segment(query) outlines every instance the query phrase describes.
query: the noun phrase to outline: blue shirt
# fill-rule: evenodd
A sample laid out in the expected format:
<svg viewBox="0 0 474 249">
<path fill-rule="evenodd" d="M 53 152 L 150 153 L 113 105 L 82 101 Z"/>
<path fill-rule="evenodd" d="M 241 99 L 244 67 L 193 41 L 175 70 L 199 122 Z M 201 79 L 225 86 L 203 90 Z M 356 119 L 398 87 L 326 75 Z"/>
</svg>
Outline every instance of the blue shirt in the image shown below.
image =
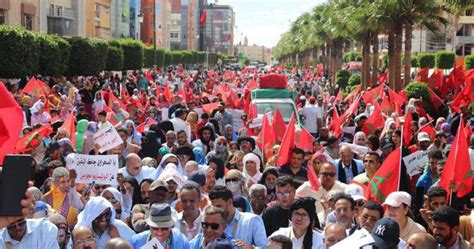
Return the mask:
<svg viewBox="0 0 474 249">
<path fill-rule="evenodd" d="M 335 159 L 336 173 L 336 177 L 338 177 L 339 171 L 339 163 L 341 163 L 345 173 L 346 179 L 346 184 L 349 184 L 351 179 L 352 179 L 357 175 L 353 175 L 351 165 L 348 166 L 341 162 L 341 159 L 337 159 L 336 161 Z M 363 173 L 365 169 L 362 161 L 357 159 L 353 159 L 353 161 L 355 161 L 357 168 L 358 174 Z"/>
<path fill-rule="evenodd" d="M 190 245 L 189 242 L 185 236 L 180 232 L 178 228 L 173 228 L 172 231 L 172 237 L 171 248 L 174 249 L 190 249 Z M 149 229 L 146 231 L 142 232 L 133 236 L 132 237 L 130 241 L 131 244 L 134 249 L 139 249 L 147 243 L 151 237 L 151 233 Z"/>
<path fill-rule="evenodd" d="M 261 217 L 254 214 L 248 213 L 243 213 L 236 210 L 234 216 L 231 222 L 227 226 L 224 232 L 229 235 L 235 239 L 239 239 L 255 247 L 262 247 L 266 246 L 267 242 L 267 238 L 265 229 L 263 221 Z"/>
<path fill-rule="evenodd" d="M 7 248 L 7 243 L 11 243 L 12 246 L 11 249 L 21 249 L 26 248 L 30 249 L 37 248 L 48 248 L 55 249 L 59 247 L 57 240 L 58 228 L 46 218 L 39 219 L 27 219 L 26 228 L 26 232 L 21 241 L 17 241 L 11 238 L 6 228 L 0 229 L 0 249 L 4 249 Z"/>
<path fill-rule="evenodd" d="M 204 239 L 204 235 L 203 233 L 199 233 L 198 235 L 189 242 L 190 246 L 191 249 L 201 249 L 203 244 Z M 240 248 L 242 247 L 239 247 L 235 246 L 235 240 L 229 235 L 225 233 L 224 233 L 222 237 L 229 241 L 233 246 L 234 249 Z"/>
</svg>

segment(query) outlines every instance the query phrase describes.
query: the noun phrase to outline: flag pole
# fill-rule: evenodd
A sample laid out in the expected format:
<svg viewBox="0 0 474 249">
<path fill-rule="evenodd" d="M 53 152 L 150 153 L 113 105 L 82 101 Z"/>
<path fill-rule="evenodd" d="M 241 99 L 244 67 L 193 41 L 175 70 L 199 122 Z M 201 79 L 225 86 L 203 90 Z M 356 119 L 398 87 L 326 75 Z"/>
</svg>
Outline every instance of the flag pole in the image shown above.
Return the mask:
<svg viewBox="0 0 474 249">
<path fill-rule="evenodd" d="M 402 161 L 403 153 L 402 155 L 403 141 L 403 136 L 404 132 L 403 132 L 405 127 L 404 127 L 405 125 L 406 124 L 402 125 L 402 134 L 400 144 L 400 152 L 399 169 L 398 186 L 398 191 L 400 191 L 401 172 Z"/>
</svg>

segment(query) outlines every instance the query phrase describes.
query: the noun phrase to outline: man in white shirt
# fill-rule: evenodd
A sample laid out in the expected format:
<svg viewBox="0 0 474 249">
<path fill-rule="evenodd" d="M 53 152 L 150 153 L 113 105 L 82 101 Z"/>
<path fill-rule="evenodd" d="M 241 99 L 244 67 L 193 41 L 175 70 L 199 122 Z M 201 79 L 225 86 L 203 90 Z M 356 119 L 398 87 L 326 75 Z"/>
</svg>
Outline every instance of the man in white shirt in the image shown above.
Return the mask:
<svg viewBox="0 0 474 249">
<path fill-rule="evenodd" d="M 132 176 L 139 182 L 146 178 L 153 172 L 154 168 L 146 166 L 142 166 L 140 157 L 136 154 L 135 153 L 131 153 L 127 156 L 126 163 L 126 167 L 119 169 L 119 173 L 121 173 L 124 177 L 131 176 Z"/>
<path fill-rule="evenodd" d="M 14 222 L 7 226 L 6 228 L 0 229 L 0 248 L 2 249 L 6 248 L 10 249 L 31 248 L 50 248 L 54 249 L 59 247 L 57 239 L 58 228 L 46 218 L 40 219 L 21 219 Z"/>
<path fill-rule="evenodd" d="M 173 123 L 174 132 L 178 132 L 182 130 L 183 130 L 186 132 L 187 138 L 189 143 L 191 143 L 191 132 L 190 125 L 185 121 L 186 119 L 187 114 L 185 110 L 180 108 L 179 108 L 174 112 L 175 117 L 169 120 Z"/>
<path fill-rule="evenodd" d="M 181 190 L 180 195 L 180 199 L 182 206 L 183 212 L 179 213 L 178 216 L 177 226 L 183 234 L 189 240 L 193 239 L 195 236 L 201 232 L 201 225 L 202 215 L 200 211 L 199 204 L 201 194 L 200 193 L 200 187 L 196 182 L 190 181 L 185 183 Z"/>
<path fill-rule="evenodd" d="M 313 96 L 309 98 L 309 104 L 306 105 L 302 108 L 301 113 L 305 117 L 304 126 L 313 136 L 314 137 L 316 137 L 319 129 L 322 127 L 322 113 L 320 112 L 315 104 L 317 100 Z"/>
</svg>

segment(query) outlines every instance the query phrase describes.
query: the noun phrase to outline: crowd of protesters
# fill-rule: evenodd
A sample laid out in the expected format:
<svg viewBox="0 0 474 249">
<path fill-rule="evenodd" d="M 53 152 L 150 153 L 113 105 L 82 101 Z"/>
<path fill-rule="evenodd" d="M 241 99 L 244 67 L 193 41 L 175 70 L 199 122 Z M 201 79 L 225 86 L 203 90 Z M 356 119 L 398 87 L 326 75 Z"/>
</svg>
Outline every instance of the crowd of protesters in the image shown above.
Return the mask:
<svg viewBox="0 0 474 249">
<path fill-rule="evenodd" d="M 23 111 L 24 119 L 20 139 L 34 135 L 21 153 L 31 154 L 35 161 L 34 174 L 27 192 L 33 206 L 22 218 L 0 223 L 4 228 L 0 230 L 0 248 L 140 248 L 155 239 L 165 248 L 328 248 L 364 230 L 372 236 L 371 248 L 468 248 L 474 235 L 474 218 L 471 214 L 471 194 L 458 198 L 456 194 L 461 188 L 453 181 L 446 190 L 439 182 L 459 125 L 474 126 L 472 105 L 461 105 L 459 114 L 448 107 L 454 96 L 447 97 L 442 111 L 430 117 L 417 99 L 409 99 L 403 106 L 403 113 L 393 114 L 382 113 L 385 125 L 370 134 L 364 132 L 364 124 L 373 113 L 376 105 L 357 98 L 345 100 L 338 96 L 337 87 L 323 76 L 303 77 L 305 70 L 281 71 L 289 79 L 288 87 L 297 91 L 296 103 L 304 128 L 313 136 L 312 149 L 293 147 L 287 163 L 277 168 L 281 140 L 274 145 L 272 157 L 266 159 L 257 141 L 259 128 L 249 128 L 249 115 L 243 115 L 237 121 L 230 109 L 245 109 L 246 100 L 244 96 L 249 84 L 258 83 L 260 76 L 267 73 L 263 69 L 249 71 L 224 69 L 190 71 L 177 66 L 163 71 L 129 72 L 122 76 L 105 74 L 95 77 L 56 78 L 37 77 L 51 87 L 47 95 L 22 92 L 29 79 L 4 82 Z M 427 152 L 428 162 L 417 174 L 410 175 L 402 161 L 399 188 L 378 202 L 367 197 L 368 186 L 389 155 L 400 146 L 404 157 L 422 150 Z M 76 183 L 77 175 L 72 164 L 76 154 L 118 155 L 119 169 L 116 185 L 95 184 L 89 193 L 87 185 Z M 118 146 L 101 153 L 98 145 L 94 143 L 93 135 L 105 125 L 111 124 L 124 142 Z M 356 129 L 338 134 L 333 125 L 335 114 L 342 116 L 352 105 L 351 101 L 358 101 L 358 107 L 340 125 Z M 407 111 L 412 113 L 412 122 L 407 124 L 413 137 L 406 147 L 403 143 L 403 117 Z M 75 118 L 75 135 L 62 125 L 72 114 Z M 316 173 L 320 187 L 315 189 L 307 171 L 311 167 Z M 473 166 L 474 137 L 470 136 L 470 161 L 456 162 Z M 427 124 L 432 124 L 434 135 L 419 130 Z M 52 130 L 46 135 L 33 132 L 47 126 Z M 207 111 L 201 107 L 215 103 L 214 108 Z M 237 129 L 236 122 L 244 123 Z M 220 89 L 231 91 L 232 96 Z"/>
</svg>

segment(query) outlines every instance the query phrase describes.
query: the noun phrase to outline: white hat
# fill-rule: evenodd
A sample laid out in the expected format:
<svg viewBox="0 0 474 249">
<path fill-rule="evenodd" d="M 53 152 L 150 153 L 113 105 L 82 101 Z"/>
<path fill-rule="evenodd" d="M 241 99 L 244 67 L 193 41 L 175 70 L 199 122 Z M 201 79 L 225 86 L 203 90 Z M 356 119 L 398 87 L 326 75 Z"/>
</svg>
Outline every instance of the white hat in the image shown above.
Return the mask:
<svg viewBox="0 0 474 249">
<path fill-rule="evenodd" d="M 362 200 L 366 200 L 366 198 L 364 196 L 364 191 L 362 187 L 356 184 L 350 184 L 348 185 L 347 185 L 344 191 L 344 193 L 351 196 L 355 201 Z"/>
<path fill-rule="evenodd" d="M 428 133 L 424 132 L 419 132 L 417 136 L 417 140 L 420 142 L 427 141 L 431 141 L 430 137 L 429 137 Z"/>
<path fill-rule="evenodd" d="M 398 192 L 393 192 L 388 195 L 383 204 L 384 205 L 388 205 L 394 207 L 398 207 L 402 205 L 402 204 L 406 204 L 407 206 L 411 206 L 411 195 L 406 192 L 400 191 L 396 191 Z"/>
</svg>

